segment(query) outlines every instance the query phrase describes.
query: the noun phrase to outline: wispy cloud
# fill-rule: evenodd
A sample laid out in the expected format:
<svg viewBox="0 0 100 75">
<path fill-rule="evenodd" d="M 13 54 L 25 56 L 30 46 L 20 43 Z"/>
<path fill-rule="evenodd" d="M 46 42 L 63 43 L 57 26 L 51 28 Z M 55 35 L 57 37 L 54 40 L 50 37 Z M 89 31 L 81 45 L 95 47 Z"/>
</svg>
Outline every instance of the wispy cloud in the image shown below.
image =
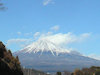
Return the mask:
<svg viewBox="0 0 100 75">
<path fill-rule="evenodd" d="M 40 35 L 38 40 L 42 40 L 41 39 L 50 41 L 54 43 L 55 43 L 55 44 L 60 46 L 61 45 L 67 45 L 71 43 L 79 43 L 83 41 L 88 38 L 91 34 L 89 33 L 85 33 L 78 35 L 76 35 L 70 32 L 66 33 L 67 34 L 60 33 L 47 35 L 47 33 L 43 34 Z"/>
<path fill-rule="evenodd" d="M 21 32 L 17 32 L 18 35 L 21 35 Z"/>
<path fill-rule="evenodd" d="M 100 55 L 93 54 L 89 54 L 91 55 L 88 55 L 88 57 L 93 58 L 99 60 L 100 60 Z"/>
<path fill-rule="evenodd" d="M 61 28 L 57 25 L 52 27 L 49 29 L 56 31 L 60 29 Z"/>
<path fill-rule="evenodd" d="M 32 32 L 28 32 L 23 34 L 26 36 L 30 36 L 34 34 Z"/>
<path fill-rule="evenodd" d="M 44 7 L 45 6 L 49 4 L 54 4 L 53 0 L 44 0 L 43 3 Z"/>
<path fill-rule="evenodd" d="M 68 47 L 69 44 L 73 44 L 80 43 L 84 41 L 91 36 L 91 33 L 85 33 L 78 35 L 75 34 L 70 32 L 66 33 L 56 33 L 56 34 L 52 32 L 42 33 L 43 32 L 39 33 L 41 32 L 38 32 L 34 33 L 34 36 L 29 38 L 32 38 L 30 39 L 20 38 L 10 39 L 7 41 L 7 45 L 8 47 L 11 46 L 18 46 L 20 49 L 23 48 L 28 45 L 39 40 L 46 40 L 47 42 L 47 40 L 55 44 L 55 45 L 59 45 L 57 46 L 65 48 L 70 51 L 73 50 L 73 47 L 68 48 L 70 47 Z"/>
<path fill-rule="evenodd" d="M 29 38 L 30 38 L 32 39 L 19 38 L 9 39 L 7 42 L 7 46 L 15 44 L 14 45 L 16 44 L 18 46 L 23 46 L 31 44 L 33 42 L 40 40 L 46 40 L 50 41 L 56 45 L 63 47 L 69 48 L 68 47 L 68 45 L 71 44 L 80 43 L 84 41 L 90 37 L 91 35 L 91 33 L 84 33 L 77 35 L 71 32 L 65 33 L 53 33 L 53 32 L 58 30 L 61 28 L 57 25 L 50 28 L 51 31 L 49 33 L 49 31 L 45 33 L 39 32 L 37 32 L 33 34 L 33 32 L 24 33 L 24 34 L 24 38 L 27 34 Z M 18 35 L 21 35 L 19 34 L 23 35 L 21 32 L 17 32 Z M 70 48 L 73 49 L 73 47 Z"/>
<path fill-rule="evenodd" d="M 19 38 L 17 39 L 9 39 L 7 42 L 7 46 L 14 44 L 22 46 L 22 43 L 24 43 L 24 45 L 28 44 L 33 40 L 31 39 L 23 39 Z"/>
<path fill-rule="evenodd" d="M 34 35 L 34 37 L 36 37 L 40 35 L 40 32 L 36 32 Z"/>
<path fill-rule="evenodd" d="M 31 32 L 23 33 L 19 31 L 16 33 L 19 35 L 28 36 L 32 36 L 34 34 Z"/>
</svg>

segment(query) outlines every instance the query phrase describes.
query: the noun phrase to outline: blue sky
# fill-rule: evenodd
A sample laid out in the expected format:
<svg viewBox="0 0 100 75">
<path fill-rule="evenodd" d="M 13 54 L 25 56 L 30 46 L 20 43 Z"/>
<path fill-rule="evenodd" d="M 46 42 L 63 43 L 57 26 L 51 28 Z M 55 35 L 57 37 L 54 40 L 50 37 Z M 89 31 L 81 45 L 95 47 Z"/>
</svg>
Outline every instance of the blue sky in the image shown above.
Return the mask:
<svg viewBox="0 0 100 75">
<path fill-rule="evenodd" d="M 12 38 L 13 40 L 20 39 L 34 39 L 34 34 L 38 32 L 42 35 L 43 34 L 47 34 L 45 33 L 52 32 L 54 36 L 55 35 L 60 33 L 64 34 L 68 34 L 68 32 L 71 32 L 73 36 L 74 35 L 78 37 L 83 34 L 87 33 L 89 34 L 88 38 L 84 38 L 86 39 L 80 43 L 76 42 L 72 42 L 71 44 L 67 44 L 67 47 L 72 48 L 76 50 L 85 55 L 90 56 L 97 58 L 100 57 L 99 55 L 100 51 L 100 12 L 100 0 L 2 0 L 2 1 L 8 9 L 5 11 L 1 11 L 0 14 L 0 40 L 4 42 L 7 46 L 7 41 L 11 40 Z M 20 49 L 18 42 L 14 41 L 16 42 L 10 45 L 6 47 L 10 49 L 14 52 Z M 23 42 L 20 44 L 24 44 Z M 59 27 L 58 28 L 58 29 L 55 28 Z M 52 29 L 53 28 L 55 29 Z"/>
</svg>

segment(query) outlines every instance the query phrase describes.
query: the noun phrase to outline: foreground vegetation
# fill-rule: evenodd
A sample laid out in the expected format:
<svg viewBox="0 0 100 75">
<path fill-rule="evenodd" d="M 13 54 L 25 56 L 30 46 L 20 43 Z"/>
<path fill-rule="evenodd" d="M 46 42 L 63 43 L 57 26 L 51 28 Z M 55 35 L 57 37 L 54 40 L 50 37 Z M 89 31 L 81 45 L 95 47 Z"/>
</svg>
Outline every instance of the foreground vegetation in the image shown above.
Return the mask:
<svg viewBox="0 0 100 75">
<path fill-rule="evenodd" d="M 81 69 L 74 69 L 76 70 L 72 73 L 68 72 L 70 73 L 66 72 L 62 74 L 62 72 L 57 72 L 57 74 L 55 75 L 100 75 L 100 67 L 93 66 L 89 68 L 84 68 L 80 70 Z"/>
<path fill-rule="evenodd" d="M 2 74 L 3 75 L 23 75 L 23 73 L 21 69 L 20 63 L 18 57 L 19 56 L 15 57 L 13 56 L 10 50 L 7 50 L 5 46 L 1 41 L 0 43 L 0 75 Z"/>
<path fill-rule="evenodd" d="M 82 70 L 76 69 L 72 75 L 100 75 L 100 67 L 97 67 L 93 66 L 89 68 L 83 68 Z"/>
</svg>

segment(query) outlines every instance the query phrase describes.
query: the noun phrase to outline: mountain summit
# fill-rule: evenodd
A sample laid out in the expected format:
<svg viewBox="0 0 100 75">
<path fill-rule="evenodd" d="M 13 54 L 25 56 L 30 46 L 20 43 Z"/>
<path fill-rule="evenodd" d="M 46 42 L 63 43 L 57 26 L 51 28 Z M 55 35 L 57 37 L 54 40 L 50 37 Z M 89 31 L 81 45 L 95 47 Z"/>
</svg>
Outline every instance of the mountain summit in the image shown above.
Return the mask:
<svg viewBox="0 0 100 75">
<path fill-rule="evenodd" d="M 62 48 L 55 44 L 50 41 L 49 41 L 45 39 L 41 39 L 27 46 L 23 49 L 19 51 L 14 53 L 15 56 L 18 55 L 21 62 L 23 66 L 30 68 L 33 68 L 47 72 L 53 72 L 62 71 L 69 70 L 67 71 L 72 71 L 76 68 L 80 68 L 94 66 L 100 66 L 100 61 L 98 60 L 93 59 L 82 55 L 79 53 L 75 51 L 69 51 L 66 49 Z"/>
<path fill-rule="evenodd" d="M 34 42 L 31 44 L 27 46 L 19 52 L 29 53 L 33 53 L 31 52 L 36 53 L 41 52 L 41 54 L 44 52 L 51 52 L 54 56 L 55 54 L 58 55 L 60 53 L 69 53 L 71 52 L 66 49 L 62 48 L 50 41 L 45 39 L 40 39 L 42 40 L 39 40 L 35 42 Z"/>
</svg>

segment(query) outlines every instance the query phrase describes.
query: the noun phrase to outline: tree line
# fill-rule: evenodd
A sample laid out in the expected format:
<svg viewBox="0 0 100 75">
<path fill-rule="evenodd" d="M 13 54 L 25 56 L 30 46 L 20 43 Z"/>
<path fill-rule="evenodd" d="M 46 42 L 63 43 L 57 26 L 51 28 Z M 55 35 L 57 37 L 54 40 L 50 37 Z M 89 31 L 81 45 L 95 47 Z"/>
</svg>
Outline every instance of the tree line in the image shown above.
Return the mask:
<svg viewBox="0 0 100 75">
<path fill-rule="evenodd" d="M 56 75 L 100 75 L 100 67 L 95 66 L 91 66 L 93 67 L 80 69 L 75 69 L 73 73 L 67 72 L 61 73 L 63 72 L 57 72 Z"/>
</svg>

